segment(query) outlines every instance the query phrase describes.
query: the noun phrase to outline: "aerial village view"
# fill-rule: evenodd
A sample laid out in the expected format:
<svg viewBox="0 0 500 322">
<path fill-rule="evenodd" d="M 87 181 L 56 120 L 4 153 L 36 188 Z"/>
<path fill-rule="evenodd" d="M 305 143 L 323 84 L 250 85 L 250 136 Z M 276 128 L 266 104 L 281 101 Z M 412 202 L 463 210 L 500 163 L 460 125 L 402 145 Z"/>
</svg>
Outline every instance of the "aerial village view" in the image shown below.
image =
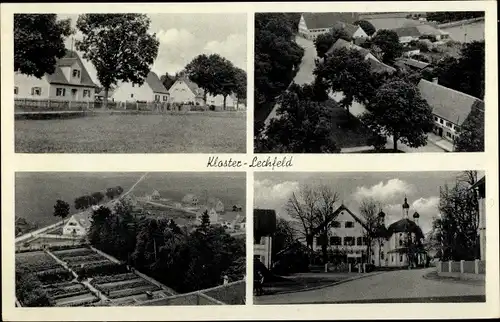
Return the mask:
<svg viewBox="0 0 500 322">
<path fill-rule="evenodd" d="M 303 172 L 255 173 L 254 191 L 254 304 L 378 303 L 428 303 L 485 302 L 486 241 L 485 176 L 483 171 L 441 172 L 339 172 L 317 173 Z"/>
<path fill-rule="evenodd" d="M 246 14 L 111 14 L 14 14 L 14 84 L 15 150 L 21 153 L 246 153 L 247 39 Z"/>
<path fill-rule="evenodd" d="M 236 305 L 245 303 L 245 238 L 246 234 L 245 195 L 245 173 L 121 173 L 17 172 L 16 177 L 15 261 L 16 275 L 16 307 L 145 306 L 192 305 Z"/>
<path fill-rule="evenodd" d="M 404 153 L 441 152 L 484 152 L 485 35 L 484 11 L 464 12 L 344 12 L 256 13 L 255 18 L 255 83 L 254 132 L 255 152 L 272 153 Z"/>
</svg>

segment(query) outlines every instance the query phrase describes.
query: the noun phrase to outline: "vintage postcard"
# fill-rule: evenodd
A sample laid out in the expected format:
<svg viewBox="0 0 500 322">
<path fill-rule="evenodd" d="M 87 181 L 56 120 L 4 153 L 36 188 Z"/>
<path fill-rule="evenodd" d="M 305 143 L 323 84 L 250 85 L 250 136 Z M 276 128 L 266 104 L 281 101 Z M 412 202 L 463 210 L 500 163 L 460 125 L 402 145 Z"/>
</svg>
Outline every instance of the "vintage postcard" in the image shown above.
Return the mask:
<svg viewBox="0 0 500 322">
<path fill-rule="evenodd" d="M 499 228 L 497 2 L 489 1 L 438 1 L 166 3 L 11 3 L 1 4 L 2 242 L 2 318 L 6 321 L 112 321 L 235 320 L 338 320 L 488 318 L 500 317 Z"/>
</svg>

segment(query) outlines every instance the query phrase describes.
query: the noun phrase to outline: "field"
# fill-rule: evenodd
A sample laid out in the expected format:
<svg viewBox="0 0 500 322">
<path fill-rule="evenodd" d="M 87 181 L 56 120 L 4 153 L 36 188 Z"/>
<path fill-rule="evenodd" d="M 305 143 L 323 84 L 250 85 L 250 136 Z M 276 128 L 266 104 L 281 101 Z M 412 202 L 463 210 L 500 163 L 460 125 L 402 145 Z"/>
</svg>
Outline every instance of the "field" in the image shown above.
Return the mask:
<svg viewBox="0 0 500 322">
<path fill-rule="evenodd" d="M 485 25 L 484 21 L 478 22 L 462 26 L 457 26 L 449 28 L 443 28 L 442 30 L 450 33 L 450 38 L 457 41 L 464 42 L 479 41 L 484 40 L 485 34 Z"/>
<path fill-rule="evenodd" d="M 72 203 L 76 197 L 95 191 L 101 191 L 108 187 L 119 185 L 126 191 L 134 184 L 143 173 L 110 173 L 102 172 L 92 173 L 46 172 L 44 173 L 16 173 L 16 180 L 15 189 L 16 195 L 15 206 L 17 215 L 26 219 L 31 222 L 37 222 L 40 228 L 60 220 L 53 215 L 53 207 L 57 199 L 66 200 L 71 206 L 71 213 L 77 212 Z M 146 178 L 137 185 L 133 192 L 137 196 L 143 196 L 150 193 L 155 189 L 159 191 L 162 197 L 169 198 L 175 201 L 181 201 L 184 195 L 188 193 L 197 194 L 203 203 L 206 192 L 209 192 L 208 197 L 220 198 L 228 206 L 236 204 L 245 205 L 245 173 L 148 173 Z"/>
<path fill-rule="evenodd" d="M 128 270 L 125 265 L 116 263 L 89 248 L 79 247 L 49 251 L 78 275 L 78 279 L 74 278 L 73 274 L 56 261 L 49 253 L 41 251 L 16 253 L 16 267 L 24 271 L 31 272 L 40 280 L 42 288 L 55 306 L 121 305 L 125 303 L 132 304 L 148 300 L 174 294 L 163 289 L 146 279 Z M 100 300 L 105 300 L 105 304 Z"/>
<path fill-rule="evenodd" d="M 172 115 L 103 115 L 66 119 L 22 120 L 15 120 L 15 152 L 20 153 L 246 153 L 246 114 L 239 112 L 201 112 L 192 114 Z"/>
</svg>

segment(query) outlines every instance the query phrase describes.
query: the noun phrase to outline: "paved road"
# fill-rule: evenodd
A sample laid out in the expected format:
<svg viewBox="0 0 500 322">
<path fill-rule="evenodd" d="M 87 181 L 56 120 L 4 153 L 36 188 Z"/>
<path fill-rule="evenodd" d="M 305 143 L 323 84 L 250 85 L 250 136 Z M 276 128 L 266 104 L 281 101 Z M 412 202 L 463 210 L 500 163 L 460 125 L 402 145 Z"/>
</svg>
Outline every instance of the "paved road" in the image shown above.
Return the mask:
<svg viewBox="0 0 500 322">
<path fill-rule="evenodd" d="M 299 36 L 296 36 L 296 43 L 300 46 L 305 49 L 304 55 L 301 62 L 299 66 L 299 70 L 296 75 L 293 81 L 300 85 L 310 83 L 314 81 L 313 71 L 315 66 L 314 60 L 316 57 L 316 51 L 313 42 Z M 279 104 L 276 104 L 266 119 L 264 124 L 268 125 L 271 119 L 276 118 L 276 111 L 279 107 Z"/>
<path fill-rule="evenodd" d="M 282 304 L 315 303 L 355 301 L 372 301 L 376 302 L 381 300 L 396 301 L 402 301 L 411 299 L 437 297 L 478 296 L 485 295 L 485 286 L 446 282 L 424 279 L 422 276 L 436 268 L 429 268 L 427 269 L 392 271 L 370 276 L 330 287 L 309 291 L 276 295 L 262 296 L 258 297 L 253 301 L 257 304 Z"/>
</svg>

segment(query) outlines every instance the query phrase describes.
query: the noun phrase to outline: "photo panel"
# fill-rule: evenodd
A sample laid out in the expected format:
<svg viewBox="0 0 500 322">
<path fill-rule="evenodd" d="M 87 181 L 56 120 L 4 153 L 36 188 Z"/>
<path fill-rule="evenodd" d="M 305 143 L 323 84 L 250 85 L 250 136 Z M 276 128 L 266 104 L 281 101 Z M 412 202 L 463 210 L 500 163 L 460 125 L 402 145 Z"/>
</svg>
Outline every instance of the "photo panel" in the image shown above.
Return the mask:
<svg viewBox="0 0 500 322">
<path fill-rule="evenodd" d="M 397 153 L 484 152 L 485 38 L 485 11 L 449 11 L 409 12 L 259 12 L 255 14 L 255 70 L 254 149 L 256 153 Z"/>
<path fill-rule="evenodd" d="M 486 181 L 484 171 L 422 172 L 306 172 L 254 173 L 254 259 L 254 305 L 369 303 L 445 303 L 486 302 L 485 278 L 486 264 Z"/>
<path fill-rule="evenodd" d="M 15 246 L 15 290 L 17 307 L 75 307 L 241 305 L 245 304 L 246 284 L 246 229 L 246 186 L 245 173 L 161 172 L 138 173 L 126 172 L 17 172 L 15 180 L 16 191 Z"/>
<path fill-rule="evenodd" d="M 59 13 L 42 14 L 14 13 L 14 86 L 15 152 L 20 153 L 246 153 L 247 33 L 247 13 L 114 13 L 63 14 Z"/>
</svg>

